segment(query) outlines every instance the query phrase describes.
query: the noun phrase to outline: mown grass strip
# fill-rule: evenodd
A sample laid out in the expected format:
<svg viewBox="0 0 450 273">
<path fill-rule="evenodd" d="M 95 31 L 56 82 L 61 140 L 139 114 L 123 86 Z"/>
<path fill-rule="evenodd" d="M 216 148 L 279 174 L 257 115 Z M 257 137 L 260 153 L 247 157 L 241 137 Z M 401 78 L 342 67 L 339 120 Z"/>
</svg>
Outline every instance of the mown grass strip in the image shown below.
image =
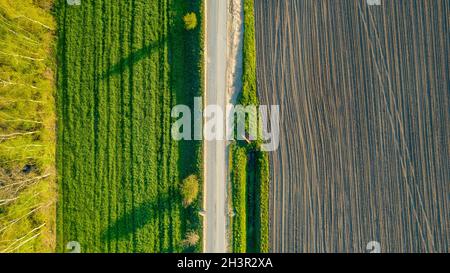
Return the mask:
<svg viewBox="0 0 450 273">
<path fill-rule="evenodd" d="M 269 223 L 268 217 L 269 213 L 269 162 L 267 153 L 260 150 L 260 140 L 249 144 L 243 141 L 238 141 L 232 149 L 232 168 L 231 172 L 232 194 L 232 202 L 234 210 L 234 216 L 232 220 L 232 248 L 233 252 L 269 252 L 269 237 L 268 233 Z M 255 40 L 254 5 L 253 0 L 244 0 L 244 35 L 243 58 L 243 88 L 237 103 L 244 106 L 251 105 L 259 106 L 259 102 L 256 85 L 256 45 Z"/>
<path fill-rule="evenodd" d="M 233 213 L 232 228 L 232 251 L 235 253 L 245 253 L 247 250 L 247 200 L 247 150 L 243 147 L 235 145 L 232 149 L 233 156 L 231 173 L 232 189 L 232 199 L 234 211 Z"/>
</svg>

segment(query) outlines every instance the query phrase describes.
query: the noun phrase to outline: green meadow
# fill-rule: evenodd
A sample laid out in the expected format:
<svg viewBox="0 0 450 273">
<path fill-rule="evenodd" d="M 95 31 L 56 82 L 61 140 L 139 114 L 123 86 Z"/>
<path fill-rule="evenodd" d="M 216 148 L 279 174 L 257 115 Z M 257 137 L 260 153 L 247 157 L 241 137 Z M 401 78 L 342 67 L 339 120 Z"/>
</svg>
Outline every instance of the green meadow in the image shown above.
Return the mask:
<svg viewBox="0 0 450 273">
<path fill-rule="evenodd" d="M 201 178 L 201 142 L 175 142 L 171 136 L 171 107 L 178 104 L 192 105 L 194 96 L 202 95 L 203 85 L 203 49 L 202 1 L 156 0 L 137 0 L 123 1 L 101 0 L 83 0 L 80 6 L 68 6 L 65 0 L 59 0 L 55 7 L 58 24 L 57 123 L 57 166 L 59 189 L 59 199 L 57 213 L 57 251 L 64 252 L 69 241 L 80 242 L 82 252 L 188 252 L 201 250 L 201 239 L 189 244 L 186 235 L 195 233 L 200 237 L 202 228 L 198 213 L 201 202 L 200 197 L 188 207 L 183 206 L 180 191 L 181 180 L 193 174 Z M 199 24 L 192 30 L 185 29 L 183 15 L 195 11 Z"/>
</svg>

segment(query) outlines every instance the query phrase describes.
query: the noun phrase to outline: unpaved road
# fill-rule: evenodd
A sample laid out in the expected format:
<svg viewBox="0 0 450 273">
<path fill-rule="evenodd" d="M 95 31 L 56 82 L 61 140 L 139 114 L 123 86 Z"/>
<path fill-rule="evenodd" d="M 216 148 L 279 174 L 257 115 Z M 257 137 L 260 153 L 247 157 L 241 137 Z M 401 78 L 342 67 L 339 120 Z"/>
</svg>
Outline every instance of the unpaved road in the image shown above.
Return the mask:
<svg viewBox="0 0 450 273">
<path fill-rule="evenodd" d="M 204 191 L 205 201 L 204 238 L 204 252 L 209 253 L 225 253 L 227 249 L 226 228 L 226 161 L 226 141 L 222 140 L 215 140 L 211 141 L 205 141 L 205 193 Z M 206 33 L 206 58 L 207 62 L 206 69 L 206 84 L 205 105 L 217 105 L 226 110 L 226 100 L 227 42 L 227 4 L 228 0 L 207 0 L 206 5 L 206 22 L 207 26 Z"/>
<path fill-rule="evenodd" d="M 448 252 L 450 243 L 450 173 L 449 169 L 450 113 L 449 95 L 450 85 L 450 42 L 448 38 L 450 19 L 450 1 L 443 0 L 382 1 L 382 5 L 368 8 L 365 0 L 259 0 L 255 2 L 258 69 L 258 91 L 264 104 L 279 104 L 281 111 L 280 149 L 271 155 L 271 221 L 270 228 L 271 250 L 275 252 L 365 252 L 367 243 L 372 240 L 379 241 L 383 252 Z"/>
</svg>

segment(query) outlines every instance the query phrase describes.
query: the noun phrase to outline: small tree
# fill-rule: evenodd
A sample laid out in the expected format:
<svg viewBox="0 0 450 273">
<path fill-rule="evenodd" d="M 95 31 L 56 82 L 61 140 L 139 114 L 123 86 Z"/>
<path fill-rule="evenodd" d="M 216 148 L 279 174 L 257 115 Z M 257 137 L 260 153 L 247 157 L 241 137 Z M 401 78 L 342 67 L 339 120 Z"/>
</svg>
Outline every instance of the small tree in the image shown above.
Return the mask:
<svg viewBox="0 0 450 273">
<path fill-rule="evenodd" d="M 197 18 L 196 13 L 192 12 L 187 14 L 183 17 L 183 19 L 184 23 L 187 30 L 192 30 L 196 28 L 197 26 Z"/>
<path fill-rule="evenodd" d="M 198 234 L 196 232 L 192 231 L 191 231 L 186 234 L 186 237 L 183 241 L 183 245 L 186 247 L 191 247 L 197 245 L 197 242 L 198 244 L 200 238 Z"/>
<path fill-rule="evenodd" d="M 191 175 L 183 181 L 181 188 L 181 194 L 183 201 L 183 205 L 186 207 L 193 203 L 192 202 L 196 200 L 198 194 L 199 186 L 198 180 L 196 176 L 195 175 Z"/>
</svg>

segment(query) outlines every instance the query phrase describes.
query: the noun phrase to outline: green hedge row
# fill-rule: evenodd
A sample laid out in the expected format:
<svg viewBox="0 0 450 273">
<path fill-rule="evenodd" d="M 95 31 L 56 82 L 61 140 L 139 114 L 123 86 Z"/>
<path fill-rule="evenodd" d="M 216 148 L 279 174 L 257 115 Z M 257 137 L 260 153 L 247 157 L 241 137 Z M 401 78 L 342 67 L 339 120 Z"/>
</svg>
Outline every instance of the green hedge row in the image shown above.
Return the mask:
<svg viewBox="0 0 450 273">
<path fill-rule="evenodd" d="M 267 153 L 260 151 L 260 142 L 259 141 L 249 144 L 245 142 L 239 142 L 234 145 L 232 152 L 232 163 L 233 169 L 231 170 L 232 192 L 232 203 L 235 210 L 235 215 L 232 220 L 233 252 L 269 252 L 269 237 L 268 233 L 269 223 L 269 163 Z M 242 105 L 259 105 L 256 82 L 256 50 L 255 37 L 254 4 L 253 0 L 244 0 L 244 35 L 243 58 L 243 90 L 237 102 Z"/>
</svg>

